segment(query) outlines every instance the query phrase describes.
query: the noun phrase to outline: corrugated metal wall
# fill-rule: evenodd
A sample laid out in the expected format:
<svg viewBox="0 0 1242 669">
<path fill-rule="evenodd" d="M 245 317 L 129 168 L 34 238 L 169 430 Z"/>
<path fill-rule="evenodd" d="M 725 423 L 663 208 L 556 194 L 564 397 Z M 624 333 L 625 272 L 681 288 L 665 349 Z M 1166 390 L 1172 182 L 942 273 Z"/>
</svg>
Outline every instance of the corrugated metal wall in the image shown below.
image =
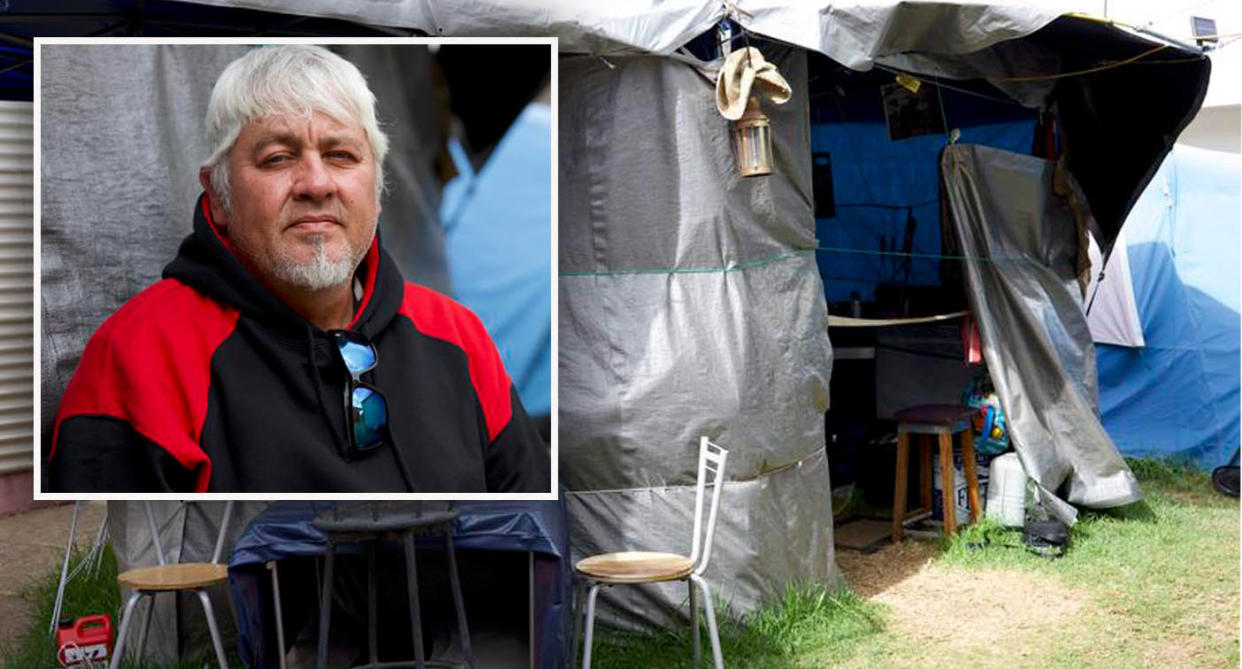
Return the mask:
<svg viewBox="0 0 1242 669">
<path fill-rule="evenodd" d="M 32 469 L 33 423 L 33 125 L 33 103 L 0 101 L 0 474 Z"/>
</svg>

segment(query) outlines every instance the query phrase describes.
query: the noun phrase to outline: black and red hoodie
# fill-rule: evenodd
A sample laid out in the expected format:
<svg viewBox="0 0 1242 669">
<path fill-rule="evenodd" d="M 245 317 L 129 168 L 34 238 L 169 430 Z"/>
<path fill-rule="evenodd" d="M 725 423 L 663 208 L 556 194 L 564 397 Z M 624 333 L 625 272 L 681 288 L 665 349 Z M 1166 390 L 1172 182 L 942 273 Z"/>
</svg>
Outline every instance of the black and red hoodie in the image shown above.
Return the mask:
<svg viewBox="0 0 1242 669">
<path fill-rule="evenodd" d="M 60 403 L 49 462 L 51 489 L 66 492 L 548 492 L 551 484 L 548 450 L 525 412 L 495 348 L 478 318 L 451 299 L 405 281 L 391 258 L 374 242 L 357 273 L 364 290 L 351 327 L 369 338 L 377 350 L 378 366 L 361 378 L 383 392 L 388 404 L 390 442 L 373 454 L 353 461 L 343 458 L 348 442 L 344 389 L 349 377 L 329 335 L 295 313 L 250 274 L 217 234 L 202 197 L 195 208 L 194 228 L 159 281 L 128 301 L 93 334 Z"/>
</svg>

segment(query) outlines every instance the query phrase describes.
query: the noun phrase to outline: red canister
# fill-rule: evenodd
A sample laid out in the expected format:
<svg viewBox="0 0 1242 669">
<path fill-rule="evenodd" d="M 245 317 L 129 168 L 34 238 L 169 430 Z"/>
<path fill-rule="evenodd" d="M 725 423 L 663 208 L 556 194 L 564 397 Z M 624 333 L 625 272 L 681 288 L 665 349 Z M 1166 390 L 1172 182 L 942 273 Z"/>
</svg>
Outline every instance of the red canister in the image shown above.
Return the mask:
<svg viewBox="0 0 1242 669">
<path fill-rule="evenodd" d="M 111 656 L 113 648 L 113 637 L 110 617 L 105 613 L 80 617 L 75 620 L 64 619 L 59 622 L 56 637 L 58 662 L 60 667 L 78 667 L 104 664 Z"/>
</svg>

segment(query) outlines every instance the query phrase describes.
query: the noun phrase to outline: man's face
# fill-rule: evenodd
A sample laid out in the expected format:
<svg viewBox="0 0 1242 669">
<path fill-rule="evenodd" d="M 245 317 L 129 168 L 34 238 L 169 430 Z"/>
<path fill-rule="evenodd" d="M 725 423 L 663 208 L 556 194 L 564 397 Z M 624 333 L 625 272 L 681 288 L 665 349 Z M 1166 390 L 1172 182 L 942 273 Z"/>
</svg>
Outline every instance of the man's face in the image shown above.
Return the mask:
<svg viewBox="0 0 1242 669">
<path fill-rule="evenodd" d="M 376 164 L 364 131 L 357 123 L 343 123 L 316 111 L 312 117 L 276 116 L 255 119 L 242 130 L 228 156 L 231 211 L 212 210 L 216 221 L 223 228 L 245 264 L 267 282 L 312 292 L 347 282 L 370 246 L 380 211 L 376 187 Z"/>
</svg>

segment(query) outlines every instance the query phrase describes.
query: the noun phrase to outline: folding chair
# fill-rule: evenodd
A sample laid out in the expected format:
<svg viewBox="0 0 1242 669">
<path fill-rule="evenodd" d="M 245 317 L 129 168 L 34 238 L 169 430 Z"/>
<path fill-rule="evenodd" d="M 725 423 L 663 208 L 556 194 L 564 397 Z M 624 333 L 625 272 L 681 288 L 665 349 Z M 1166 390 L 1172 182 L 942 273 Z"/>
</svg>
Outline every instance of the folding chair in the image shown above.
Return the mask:
<svg viewBox="0 0 1242 669">
<path fill-rule="evenodd" d="M 698 613 L 695 584 L 702 589 L 715 668 L 724 669 L 710 588 L 702 576 L 708 565 L 728 452 L 703 436 L 700 443 L 692 548 L 689 558 L 679 554 L 641 551 L 618 552 L 591 556 L 580 561 L 574 566 L 583 579 L 583 585 L 590 584 L 585 613 L 586 622 L 582 668 L 590 669 L 596 598 L 601 585 L 629 585 L 680 580 L 688 582 L 694 663 L 698 666 L 700 659 Z M 704 492 L 709 485 L 714 486 L 705 529 L 703 521 Z M 575 633 L 575 657 L 577 637 Z"/>
<path fill-rule="evenodd" d="M 149 631 L 153 612 L 155 595 L 162 592 L 192 591 L 197 594 L 205 613 L 217 661 L 221 669 L 227 669 L 228 665 L 219 630 L 206 588 L 227 582 L 228 566 L 220 563 L 234 502 L 230 500 L 226 504 L 211 563 L 167 563 L 149 500 L 143 502 L 159 565 L 131 569 L 118 575 L 118 584 L 134 589 L 124 608 L 110 669 L 119 667 L 136 604 L 142 597 L 150 597 L 146 618 L 137 648 L 137 656 L 141 657 Z"/>
</svg>

